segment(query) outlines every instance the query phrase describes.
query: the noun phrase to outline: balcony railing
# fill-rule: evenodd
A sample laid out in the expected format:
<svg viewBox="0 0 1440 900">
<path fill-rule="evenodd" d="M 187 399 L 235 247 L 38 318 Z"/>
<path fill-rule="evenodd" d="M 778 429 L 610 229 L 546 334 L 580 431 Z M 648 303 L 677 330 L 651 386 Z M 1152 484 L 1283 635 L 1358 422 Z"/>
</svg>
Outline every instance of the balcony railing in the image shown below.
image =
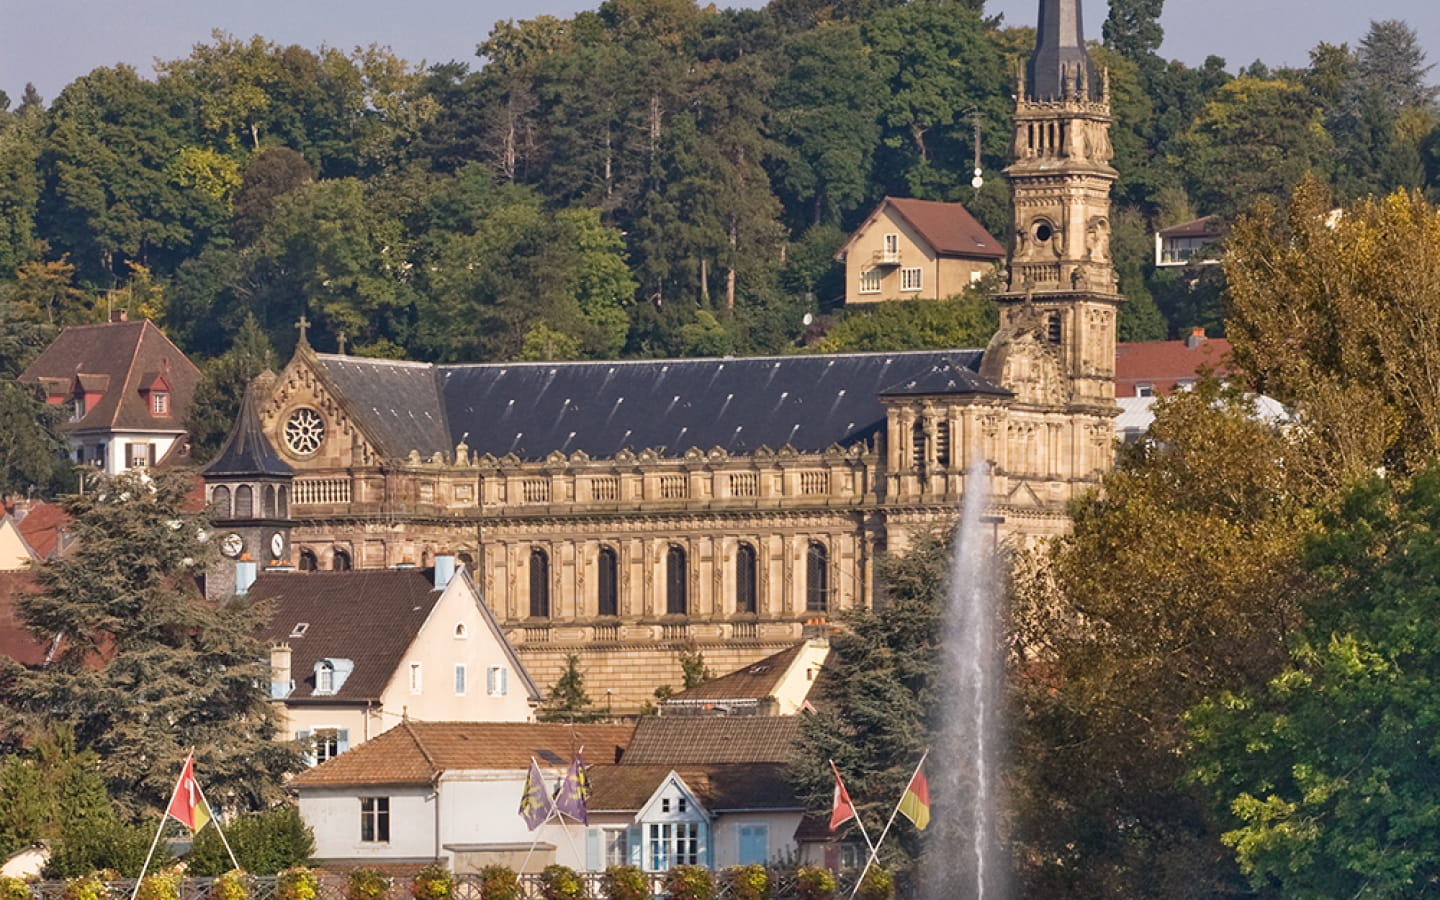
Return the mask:
<svg viewBox="0 0 1440 900">
<path fill-rule="evenodd" d="M 343 479 L 299 479 L 293 483 L 293 502 L 297 505 L 345 504 L 351 503 L 351 481 Z"/>
</svg>

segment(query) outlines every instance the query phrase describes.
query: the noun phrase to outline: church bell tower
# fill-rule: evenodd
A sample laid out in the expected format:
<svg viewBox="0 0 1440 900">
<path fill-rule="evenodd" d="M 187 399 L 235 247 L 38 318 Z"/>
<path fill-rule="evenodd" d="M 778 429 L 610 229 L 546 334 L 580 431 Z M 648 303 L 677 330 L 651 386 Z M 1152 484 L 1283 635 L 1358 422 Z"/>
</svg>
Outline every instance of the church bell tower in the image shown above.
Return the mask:
<svg viewBox="0 0 1440 900">
<path fill-rule="evenodd" d="M 1071 407 L 1107 415 L 1114 407 L 1116 319 L 1120 302 L 1111 254 L 1110 189 L 1119 174 L 1111 166 L 1109 77 L 1090 60 L 1084 44 L 1081 0 L 1040 0 L 1036 48 L 1018 85 L 1012 163 L 1005 171 L 1013 190 L 1012 252 L 1007 291 L 999 295 L 1002 329 L 1034 328 L 1057 352 Z"/>
</svg>

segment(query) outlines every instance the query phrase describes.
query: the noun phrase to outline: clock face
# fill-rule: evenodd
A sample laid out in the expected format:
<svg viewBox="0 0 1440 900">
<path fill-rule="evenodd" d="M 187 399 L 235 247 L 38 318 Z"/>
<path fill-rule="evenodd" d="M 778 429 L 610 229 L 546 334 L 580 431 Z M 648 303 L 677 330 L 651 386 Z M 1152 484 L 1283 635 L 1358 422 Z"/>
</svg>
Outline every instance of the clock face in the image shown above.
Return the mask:
<svg viewBox="0 0 1440 900">
<path fill-rule="evenodd" d="M 285 546 L 283 535 L 277 532 L 271 535 L 270 543 L 271 557 L 274 559 L 282 559 Z"/>
<path fill-rule="evenodd" d="M 237 533 L 232 532 L 226 535 L 221 539 L 220 546 L 221 552 L 226 556 L 232 558 L 238 557 L 244 551 L 244 539 Z"/>
</svg>

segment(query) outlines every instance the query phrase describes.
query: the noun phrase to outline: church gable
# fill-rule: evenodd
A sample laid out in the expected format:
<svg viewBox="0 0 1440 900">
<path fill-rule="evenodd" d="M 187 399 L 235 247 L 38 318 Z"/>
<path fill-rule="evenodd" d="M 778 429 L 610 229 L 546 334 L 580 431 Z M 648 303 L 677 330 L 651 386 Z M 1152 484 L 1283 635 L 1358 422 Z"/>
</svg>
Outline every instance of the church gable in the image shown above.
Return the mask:
<svg viewBox="0 0 1440 900">
<path fill-rule="evenodd" d="M 275 380 L 270 394 L 261 405 L 259 413 L 264 433 L 283 459 L 298 470 L 375 465 L 389 456 L 379 438 L 351 415 L 352 403 L 332 387 L 314 354 L 302 348 Z"/>
</svg>

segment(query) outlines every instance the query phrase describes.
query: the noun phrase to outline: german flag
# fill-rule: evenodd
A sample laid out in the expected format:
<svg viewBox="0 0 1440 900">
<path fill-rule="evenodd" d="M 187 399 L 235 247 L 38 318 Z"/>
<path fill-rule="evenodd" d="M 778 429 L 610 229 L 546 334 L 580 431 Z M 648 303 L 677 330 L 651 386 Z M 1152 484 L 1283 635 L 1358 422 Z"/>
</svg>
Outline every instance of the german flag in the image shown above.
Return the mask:
<svg viewBox="0 0 1440 900">
<path fill-rule="evenodd" d="M 930 820 L 930 801 L 927 781 L 923 772 L 923 760 L 912 777 L 898 807 L 898 811 L 911 821 L 918 830 L 925 830 Z"/>
</svg>

